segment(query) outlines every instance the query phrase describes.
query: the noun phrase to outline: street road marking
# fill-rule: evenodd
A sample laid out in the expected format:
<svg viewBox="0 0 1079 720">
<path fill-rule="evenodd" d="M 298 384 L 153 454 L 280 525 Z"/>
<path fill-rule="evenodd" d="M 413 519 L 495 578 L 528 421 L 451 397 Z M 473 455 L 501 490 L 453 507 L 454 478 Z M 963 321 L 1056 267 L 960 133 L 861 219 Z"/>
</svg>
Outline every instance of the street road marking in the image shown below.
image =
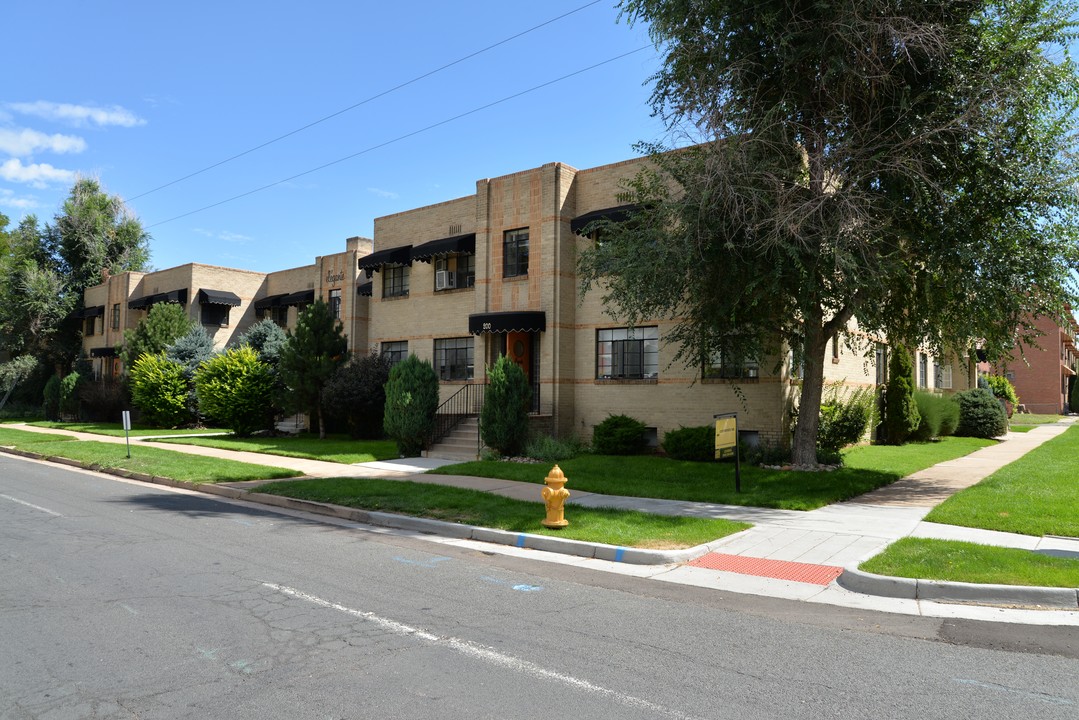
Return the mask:
<svg viewBox="0 0 1079 720">
<path fill-rule="evenodd" d="M 59 513 L 30 503 L 4 494 L 0 494 L 1 497 L 16 503 L 38 510 L 57 517 L 64 517 Z"/>
<path fill-rule="evenodd" d="M 435 568 L 439 563 L 450 560 L 450 557 L 436 556 L 424 561 L 419 561 L 406 558 L 400 556 L 396 556 L 392 559 L 400 563 L 414 565 L 426 568 Z"/>
<path fill-rule="evenodd" d="M 1028 698 L 1059 705 L 1071 705 L 1075 702 L 1066 698 L 1051 695 L 1044 693 L 1030 691 L 993 683 L 969 679 L 954 678 L 954 681 L 960 684 L 969 685 L 1002 692 L 1021 695 Z"/>
<path fill-rule="evenodd" d="M 511 587 L 511 589 L 522 592 L 536 592 L 544 590 L 542 586 L 536 586 L 528 584 L 511 584 L 507 581 L 488 576 L 481 576 L 480 579 L 491 584 Z"/>
<path fill-rule="evenodd" d="M 647 712 L 654 717 L 660 716 L 685 720 L 694 720 L 694 716 L 655 704 L 643 699 L 621 693 L 572 676 L 550 670 L 530 662 L 463 639 L 441 636 L 365 611 L 353 609 L 286 586 L 265 582 L 263 586 L 324 608 L 336 610 L 373 623 L 392 633 L 409 636 L 432 644 L 446 647 L 461 654 L 539 679 L 554 681 L 591 694 L 600 696 L 626 706 Z"/>
</svg>

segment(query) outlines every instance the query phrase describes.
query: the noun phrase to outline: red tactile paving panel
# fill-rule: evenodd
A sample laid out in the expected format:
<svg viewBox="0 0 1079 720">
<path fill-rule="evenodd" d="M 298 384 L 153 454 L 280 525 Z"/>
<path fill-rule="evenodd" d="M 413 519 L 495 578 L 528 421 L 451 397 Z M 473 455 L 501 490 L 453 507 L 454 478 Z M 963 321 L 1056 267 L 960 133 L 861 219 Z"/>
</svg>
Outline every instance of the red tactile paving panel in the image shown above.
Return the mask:
<svg viewBox="0 0 1079 720">
<path fill-rule="evenodd" d="M 718 553 L 709 553 L 688 563 L 691 566 L 749 575 L 821 585 L 828 585 L 844 571 L 841 567 L 775 560 Z"/>
</svg>

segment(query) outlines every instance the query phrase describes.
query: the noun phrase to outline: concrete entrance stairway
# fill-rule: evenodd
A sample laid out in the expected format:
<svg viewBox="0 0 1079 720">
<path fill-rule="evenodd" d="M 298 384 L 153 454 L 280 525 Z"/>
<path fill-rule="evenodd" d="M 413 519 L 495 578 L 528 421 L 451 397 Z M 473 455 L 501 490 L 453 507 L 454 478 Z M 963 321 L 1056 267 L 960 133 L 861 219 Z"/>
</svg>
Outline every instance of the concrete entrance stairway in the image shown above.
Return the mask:
<svg viewBox="0 0 1079 720">
<path fill-rule="evenodd" d="M 469 416 L 462 419 L 452 431 L 438 443 L 433 446 L 423 454 L 427 457 L 463 461 L 470 461 L 478 459 L 479 435 L 479 421 L 478 416 Z"/>
</svg>

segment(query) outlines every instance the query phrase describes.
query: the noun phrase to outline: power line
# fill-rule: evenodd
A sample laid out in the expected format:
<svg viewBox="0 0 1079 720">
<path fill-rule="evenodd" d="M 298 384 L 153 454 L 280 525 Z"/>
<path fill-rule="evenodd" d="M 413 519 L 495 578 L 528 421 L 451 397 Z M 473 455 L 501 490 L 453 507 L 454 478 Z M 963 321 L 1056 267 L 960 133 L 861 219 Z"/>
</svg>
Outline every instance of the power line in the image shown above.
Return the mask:
<svg viewBox="0 0 1079 720">
<path fill-rule="evenodd" d="M 147 229 L 155 227 L 217 207 L 271 188 L 341 163 L 423 133 L 533 92 L 611 63 L 650 48 L 652 46 L 643 46 L 638 48 L 521 91 L 405 134 L 291 176 L 202 207 L 147 226 Z"/>
<path fill-rule="evenodd" d="M 129 202 L 179 183 L 240 158 L 327 121 L 436 74 L 567 17 L 598 3 L 602 0 L 594 0 L 575 9 L 522 31 L 404 82 L 286 133 L 181 177 L 129 198 Z"/>
</svg>

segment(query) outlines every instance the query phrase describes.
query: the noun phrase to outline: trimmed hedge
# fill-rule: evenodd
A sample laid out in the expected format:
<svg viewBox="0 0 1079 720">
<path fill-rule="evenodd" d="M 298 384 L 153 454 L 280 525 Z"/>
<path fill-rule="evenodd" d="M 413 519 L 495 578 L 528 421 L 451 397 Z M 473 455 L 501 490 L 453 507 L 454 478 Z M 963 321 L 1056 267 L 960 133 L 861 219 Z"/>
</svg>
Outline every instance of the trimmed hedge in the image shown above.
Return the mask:
<svg viewBox="0 0 1079 720">
<path fill-rule="evenodd" d="M 646 427 L 644 423 L 640 421 L 625 415 L 611 415 L 594 427 L 592 442 L 594 451 L 598 454 L 611 455 L 631 455 L 641 453 L 645 446 L 644 432 Z"/>
<path fill-rule="evenodd" d="M 663 447 L 668 457 L 679 460 L 694 461 L 711 461 L 715 459 L 715 428 L 711 425 L 702 426 L 684 427 L 666 432 L 663 439 Z"/>
</svg>

